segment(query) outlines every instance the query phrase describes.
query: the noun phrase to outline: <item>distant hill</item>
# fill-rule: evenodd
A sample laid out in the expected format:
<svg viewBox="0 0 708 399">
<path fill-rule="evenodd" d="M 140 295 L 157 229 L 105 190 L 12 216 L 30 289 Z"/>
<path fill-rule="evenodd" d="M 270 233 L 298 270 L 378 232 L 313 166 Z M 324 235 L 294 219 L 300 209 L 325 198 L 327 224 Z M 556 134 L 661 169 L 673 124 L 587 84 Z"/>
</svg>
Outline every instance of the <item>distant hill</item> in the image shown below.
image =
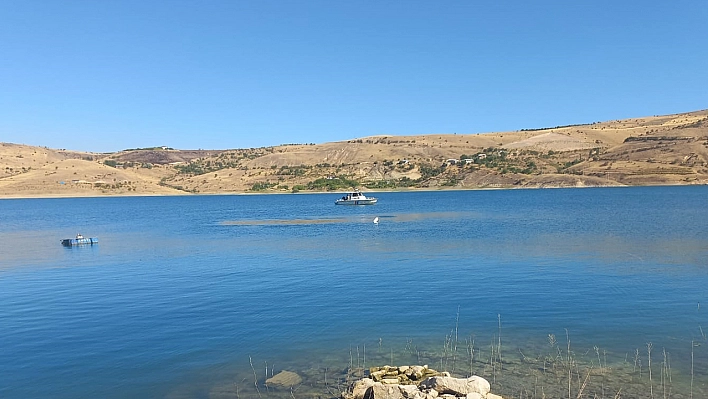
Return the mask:
<svg viewBox="0 0 708 399">
<path fill-rule="evenodd" d="M 321 144 L 294 144 L 260 148 L 211 150 L 177 150 L 163 147 L 127 150 L 114 153 L 91 153 L 53 149 L 0 142 L 0 197 L 87 196 L 120 195 L 163 195 L 197 193 L 344 191 L 357 187 L 364 190 L 517 188 L 708 184 L 708 110 L 672 115 L 646 117 L 578 125 L 525 129 L 520 131 L 480 134 L 444 134 L 409 136 L 375 136 L 346 141 Z"/>
</svg>

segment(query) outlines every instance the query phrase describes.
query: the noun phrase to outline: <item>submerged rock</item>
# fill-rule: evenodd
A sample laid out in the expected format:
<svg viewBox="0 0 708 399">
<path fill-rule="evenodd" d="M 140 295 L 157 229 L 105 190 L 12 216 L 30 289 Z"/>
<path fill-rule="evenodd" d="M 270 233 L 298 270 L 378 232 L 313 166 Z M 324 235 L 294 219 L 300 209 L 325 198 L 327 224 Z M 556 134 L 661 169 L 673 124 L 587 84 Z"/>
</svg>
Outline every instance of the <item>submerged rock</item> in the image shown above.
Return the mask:
<svg viewBox="0 0 708 399">
<path fill-rule="evenodd" d="M 289 371 L 281 371 L 281 372 L 270 378 L 266 380 L 266 385 L 278 385 L 288 387 L 298 385 L 302 382 L 302 378 L 296 373 Z"/>
</svg>

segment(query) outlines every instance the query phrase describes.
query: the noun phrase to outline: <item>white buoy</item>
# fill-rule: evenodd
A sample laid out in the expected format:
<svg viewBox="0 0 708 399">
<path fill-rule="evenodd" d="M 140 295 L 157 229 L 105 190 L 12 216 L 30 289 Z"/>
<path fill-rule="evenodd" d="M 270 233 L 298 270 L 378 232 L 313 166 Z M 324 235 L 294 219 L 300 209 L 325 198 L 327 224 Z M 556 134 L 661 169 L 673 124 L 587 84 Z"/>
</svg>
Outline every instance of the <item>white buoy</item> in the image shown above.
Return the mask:
<svg viewBox="0 0 708 399">
<path fill-rule="evenodd" d="M 379 222 L 379 218 L 378 216 L 374 218 L 373 222 L 374 224 L 378 224 Z"/>
</svg>

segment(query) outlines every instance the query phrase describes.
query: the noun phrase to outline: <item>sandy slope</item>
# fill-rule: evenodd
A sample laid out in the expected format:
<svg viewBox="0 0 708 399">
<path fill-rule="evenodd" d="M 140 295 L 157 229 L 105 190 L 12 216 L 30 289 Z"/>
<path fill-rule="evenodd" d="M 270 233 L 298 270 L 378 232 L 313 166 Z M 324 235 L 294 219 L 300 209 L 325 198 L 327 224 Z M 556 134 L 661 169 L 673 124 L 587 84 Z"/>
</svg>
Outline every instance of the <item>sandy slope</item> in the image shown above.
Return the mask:
<svg viewBox="0 0 708 399">
<path fill-rule="evenodd" d="M 452 159 L 475 158 L 475 164 L 449 167 L 438 175 L 420 180 L 418 188 L 556 187 L 560 186 L 579 187 L 606 185 L 708 184 L 708 110 L 675 115 L 657 116 L 561 127 L 483 134 L 436 134 L 413 136 L 374 136 L 317 145 L 287 145 L 256 149 L 214 150 L 210 151 L 158 149 L 125 151 L 111 154 L 86 153 L 7 143 L 0 143 L 0 197 L 135 195 L 161 195 L 197 193 L 246 193 L 257 184 L 268 184 L 267 192 L 289 192 L 293 187 L 329 176 L 342 176 L 362 182 L 393 181 L 406 177 L 413 180 L 425 175 L 424 168 L 436 168 L 443 164 L 450 166 Z M 482 153 L 492 156 L 504 154 L 504 164 L 485 164 L 478 159 Z M 178 168 L 191 167 L 180 174 Z"/>
</svg>

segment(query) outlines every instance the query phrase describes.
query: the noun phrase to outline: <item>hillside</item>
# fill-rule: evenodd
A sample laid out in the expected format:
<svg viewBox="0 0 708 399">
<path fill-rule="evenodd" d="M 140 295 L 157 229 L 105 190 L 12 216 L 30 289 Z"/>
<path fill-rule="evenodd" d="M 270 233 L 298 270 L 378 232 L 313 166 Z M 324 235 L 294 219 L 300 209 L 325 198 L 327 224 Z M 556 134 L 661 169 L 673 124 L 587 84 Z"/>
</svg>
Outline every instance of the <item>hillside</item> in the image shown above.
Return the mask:
<svg viewBox="0 0 708 399">
<path fill-rule="evenodd" d="M 456 188 L 461 189 L 496 188 L 587 187 L 591 186 L 708 184 L 708 110 L 687 113 L 510 132 L 479 134 L 444 134 L 409 136 L 376 136 L 315 145 L 284 145 L 272 147 L 222 150 L 178 150 L 167 148 L 134 149 L 113 153 L 86 153 L 0 142 L 0 197 L 85 196 L 120 195 L 161 195 L 197 193 L 289 192 L 308 191 L 345 191 L 354 186 L 370 190 Z"/>
</svg>

